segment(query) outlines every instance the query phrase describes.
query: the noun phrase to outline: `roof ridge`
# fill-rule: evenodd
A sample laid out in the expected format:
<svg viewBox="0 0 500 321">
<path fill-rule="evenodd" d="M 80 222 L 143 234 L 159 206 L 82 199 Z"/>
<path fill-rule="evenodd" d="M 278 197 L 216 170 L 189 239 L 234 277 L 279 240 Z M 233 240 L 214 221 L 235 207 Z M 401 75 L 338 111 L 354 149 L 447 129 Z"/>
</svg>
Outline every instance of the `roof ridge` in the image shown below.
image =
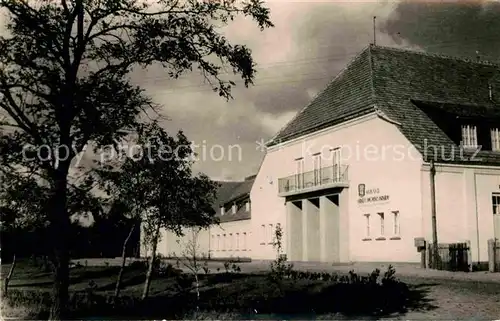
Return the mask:
<svg viewBox="0 0 500 321">
<path fill-rule="evenodd" d="M 472 63 L 481 65 L 494 66 L 500 67 L 500 61 L 497 62 L 485 60 L 476 60 L 464 57 L 459 56 L 455 56 L 438 53 L 432 53 L 430 52 L 413 50 L 405 48 L 392 47 L 376 45 L 371 44 L 370 46 L 376 49 L 378 48 L 388 50 L 416 54 L 425 56 L 430 57 L 434 57 L 453 60 L 464 62 Z"/>
<path fill-rule="evenodd" d="M 374 80 L 373 59 L 371 50 L 372 46 L 371 43 L 368 47 L 368 58 L 370 73 L 370 79 L 371 93 L 374 105 L 377 101 L 376 96 L 374 81 Z"/>
<path fill-rule="evenodd" d="M 427 100 L 410 98 L 409 100 L 412 102 L 431 103 L 454 105 L 459 105 L 469 107 L 483 107 L 487 108 L 494 107 L 498 107 L 499 105 L 495 103 L 481 103 L 465 102 L 461 102 L 446 100 L 437 100 L 435 99 L 431 100 Z"/>
<path fill-rule="evenodd" d="M 365 112 L 371 109 L 374 110 L 374 108 L 373 104 L 372 104 L 367 107 L 361 110 L 356 110 L 352 112 L 344 114 L 343 118 L 344 120 L 348 120 L 354 118 L 355 118 L 361 114 L 361 116 Z M 283 137 L 283 139 L 288 140 L 290 135 L 300 134 L 298 135 L 301 135 L 296 138 L 299 138 L 312 128 L 317 128 L 317 127 L 327 123 L 323 122 L 318 125 L 315 126 L 310 128 L 306 128 L 301 130 L 297 132 Z"/>
<path fill-rule="evenodd" d="M 215 179 L 211 179 L 215 182 L 222 183 L 242 183 L 246 181 L 243 180 L 225 180 Z"/>
<path fill-rule="evenodd" d="M 351 66 L 353 62 L 357 60 L 365 51 L 370 50 L 370 45 L 364 47 L 361 51 L 354 55 L 342 69 L 326 84 L 322 90 L 318 91 L 315 96 L 311 99 L 309 101 L 301 110 L 279 130 L 267 143 L 268 144 L 273 143 L 277 143 L 273 141 L 301 114 L 323 93 L 328 89 L 330 85 L 343 75 L 347 69 Z"/>
</svg>

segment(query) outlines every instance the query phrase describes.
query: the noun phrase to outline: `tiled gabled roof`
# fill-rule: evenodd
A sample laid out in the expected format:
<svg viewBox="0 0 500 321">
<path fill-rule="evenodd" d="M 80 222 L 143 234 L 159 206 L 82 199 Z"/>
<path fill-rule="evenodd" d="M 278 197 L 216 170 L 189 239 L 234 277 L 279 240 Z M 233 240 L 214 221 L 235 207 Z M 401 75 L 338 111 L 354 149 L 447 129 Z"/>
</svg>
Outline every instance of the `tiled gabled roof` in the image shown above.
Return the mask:
<svg viewBox="0 0 500 321">
<path fill-rule="evenodd" d="M 254 180 L 254 178 L 248 180 L 242 181 L 222 181 L 218 182 L 220 186 L 217 192 L 217 200 L 215 205 L 218 209 L 221 206 L 240 198 L 249 196 Z"/>
<path fill-rule="evenodd" d="M 219 216 L 220 212 L 220 206 L 228 206 L 228 204 L 232 205 L 232 202 L 242 199 L 249 199 L 250 193 L 253 183 L 255 179 L 255 176 L 252 176 L 243 181 L 220 181 L 218 182 L 220 186 L 217 193 L 217 199 L 214 205 L 214 209 Z M 220 222 L 235 221 L 237 220 L 250 219 L 251 212 L 246 212 L 245 207 L 238 209 L 237 214 L 232 214 L 229 209 L 227 214 L 219 217 Z"/>
<path fill-rule="evenodd" d="M 445 161 L 441 155 L 433 155 L 431 150 L 423 150 L 424 146 L 440 146 L 439 154 L 449 155 L 451 148 L 456 145 L 414 101 L 444 104 L 461 108 L 478 108 L 470 113 L 477 114 L 485 110 L 495 113 L 500 109 L 500 66 L 496 64 L 385 47 L 371 46 L 361 52 L 334 80 L 273 138 L 269 145 L 275 145 L 333 125 L 345 121 L 351 115 L 358 115 L 374 111 L 376 106 L 387 116 L 398 123 L 399 130 L 428 158 L 432 158 L 438 161 Z M 483 159 L 482 163 L 500 163 L 500 154 L 486 151 L 479 153 L 478 157 Z M 459 149 L 455 147 L 455 153 L 460 153 Z M 453 162 L 460 162 L 456 156 Z"/>
<path fill-rule="evenodd" d="M 373 111 L 373 89 L 371 79 L 371 69 L 369 59 L 369 51 L 366 50 L 354 58 L 352 62 L 321 92 L 303 109 L 274 137 L 270 145 L 272 145 L 292 139 L 321 129 L 333 125 L 342 121 L 344 117 L 368 110 Z"/>
</svg>

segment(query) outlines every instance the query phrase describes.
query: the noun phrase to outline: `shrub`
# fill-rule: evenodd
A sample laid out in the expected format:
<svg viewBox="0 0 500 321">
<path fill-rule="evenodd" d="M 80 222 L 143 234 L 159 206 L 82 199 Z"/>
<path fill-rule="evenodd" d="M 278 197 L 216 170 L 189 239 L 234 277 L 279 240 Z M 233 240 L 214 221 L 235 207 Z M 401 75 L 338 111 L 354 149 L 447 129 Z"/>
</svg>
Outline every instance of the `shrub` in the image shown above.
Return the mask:
<svg viewBox="0 0 500 321">
<path fill-rule="evenodd" d="M 44 272 L 50 272 L 53 270 L 53 266 L 48 257 L 46 256 L 42 256 L 32 255 L 29 260 L 29 265 L 35 267 L 41 271 Z"/>
<path fill-rule="evenodd" d="M 240 266 L 233 262 L 231 262 L 231 270 L 229 270 L 233 273 L 240 273 L 241 271 L 241 270 Z"/>
<path fill-rule="evenodd" d="M 205 261 L 202 268 L 204 272 L 206 275 L 210 274 L 211 271 L 210 270 L 208 267 L 208 263 L 209 262 Z"/>
<path fill-rule="evenodd" d="M 380 270 L 377 269 L 367 276 L 361 276 L 351 270 L 347 276 L 341 277 L 338 282 L 330 289 L 330 294 L 337 299 L 335 303 L 337 309 L 346 313 L 352 313 L 373 314 L 377 315 L 404 310 L 409 296 L 409 291 L 407 285 L 397 280 L 395 276 L 396 270 L 390 265 L 382 278 L 379 282 L 380 274 Z"/>
<path fill-rule="evenodd" d="M 226 274 L 233 273 L 240 273 L 241 271 L 241 269 L 239 265 L 237 265 L 235 261 L 229 260 L 227 262 L 226 260 L 223 264 L 225 271 Z M 219 269 L 216 270 L 219 271 Z"/>
<path fill-rule="evenodd" d="M 177 287 L 180 292 L 185 292 L 191 290 L 193 286 L 194 278 L 191 274 L 181 273 L 175 278 Z"/>
<path fill-rule="evenodd" d="M 147 261 L 142 259 L 140 260 L 135 260 L 129 264 L 130 268 L 134 269 L 145 270 L 147 269 Z"/>
<path fill-rule="evenodd" d="M 282 286 L 282 283 L 285 278 L 290 278 L 292 275 L 293 268 L 293 264 L 287 263 L 287 259 L 286 255 L 282 253 L 282 242 L 283 232 L 281 227 L 279 224 L 276 226 L 275 235 L 273 245 L 276 251 L 276 258 L 270 265 L 270 272 L 268 275 L 270 281 L 276 284 L 280 287 Z M 292 278 L 294 280 L 297 278 Z"/>
<path fill-rule="evenodd" d="M 17 319 L 48 319 L 48 308 L 51 302 L 50 292 L 31 290 L 22 290 L 12 289 L 0 300 L 1 306 L 2 316 Z"/>
<path fill-rule="evenodd" d="M 267 297 L 263 294 L 251 302 L 253 308 L 260 313 L 315 315 L 325 313 L 341 313 L 345 315 L 364 315 L 379 316 L 404 311 L 408 303 L 410 293 L 407 285 L 395 279 L 395 269 L 391 266 L 381 279 L 380 270 L 376 269 L 367 275 L 360 275 L 351 270 L 347 275 L 339 276 L 335 274 L 291 270 L 289 279 L 296 280 L 312 281 L 316 285 L 311 287 L 309 282 L 301 283 L 294 283 L 278 282 L 278 287 L 266 290 Z M 276 295 L 269 295 L 275 292 Z"/>
<path fill-rule="evenodd" d="M 158 268 L 154 271 L 158 276 L 163 277 L 169 278 L 170 277 L 175 277 L 179 276 L 182 272 L 182 270 L 173 267 L 172 263 L 161 262 Z"/>
</svg>

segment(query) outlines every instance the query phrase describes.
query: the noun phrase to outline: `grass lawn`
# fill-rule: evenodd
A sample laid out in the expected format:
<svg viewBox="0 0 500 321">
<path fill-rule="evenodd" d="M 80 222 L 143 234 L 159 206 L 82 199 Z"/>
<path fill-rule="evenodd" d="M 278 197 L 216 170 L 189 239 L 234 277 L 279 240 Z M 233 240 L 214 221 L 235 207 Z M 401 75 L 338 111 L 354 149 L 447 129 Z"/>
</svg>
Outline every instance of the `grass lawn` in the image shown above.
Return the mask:
<svg viewBox="0 0 500 321">
<path fill-rule="evenodd" d="M 200 297 L 198 301 L 192 284 L 191 275 L 173 271 L 154 276 L 150 290 L 150 298 L 144 301 L 139 300 L 143 287 L 145 276 L 145 267 L 138 264 L 126 267 L 120 299 L 114 306 L 110 302 L 119 268 L 112 266 L 89 267 L 79 266 L 71 269 L 71 291 L 70 309 L 74 318 L 83 319 L 224 319 L 310 319 L 314 318 L 329 319 L 361 319 L 399 315 L 409 311 L 426 311 L 434 307 L 425 299 L 425 293 L 417 287 L 406 287 L 405 283 L 384 281 L 369 282 L 367 278 L 362 280 L 353 273 L 350 277 L 323 273 L 294 272 L 281 281 L 271 278 L 275 274 L 265 273 L 200 273 Z M 17 266 L 9 286 L 9 293 L 6 299 L 2 301 L 2 316 L 38 319 L 46 318 L 52 284 L 50 272 L 44 272 L 25 261 L 20 261 Z M 3 265 L 2 270 L 2 279 L 8 272 L 9 265 Z"/>
</svg>

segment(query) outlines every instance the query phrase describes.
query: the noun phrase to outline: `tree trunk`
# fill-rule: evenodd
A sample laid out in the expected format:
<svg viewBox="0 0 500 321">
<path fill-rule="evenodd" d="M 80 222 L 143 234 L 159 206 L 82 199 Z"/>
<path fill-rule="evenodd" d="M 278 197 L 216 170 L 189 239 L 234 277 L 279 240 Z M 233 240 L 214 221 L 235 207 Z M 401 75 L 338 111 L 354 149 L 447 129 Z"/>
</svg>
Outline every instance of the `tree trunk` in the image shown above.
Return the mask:
<svg viewBox="0 0 500 321">
<path fill-rule="evenodd" d="M 16 263 L 16 256 L 14 252 L 13 258 L 9 272 L 5 280 L 4 281 L 4 295 L 7 295 L 8 291 L 8 286 L 9 282 L 12 277 L 14 269 L 15 269 Z"/>
<path fill-rule="evenodd" d="M 199 311 L 200 297 L 200 290 L 199 292 L 200 285 L 198 276 L 198 272 L 196 270 L 195 275 L 195 281 L 196 291 L 197 299 L 197 303 L 196 307 L 197 311 Z"/>
<path fill-rule="evenodd" d="M 54 254 L 52 259 L 54 268 L 53 275 L 54 279 L 52 295 L 52 307 L 51 305 L 49 320 L 62 320 L 67 319 L 67 307 L 69 296 L 69 263 L 70 259 L 68 243 L 71 223 L 67 209 L 67 175 L 64 171 L 58 173 L 57 179 L 55 179 L 51 207 L 48 209 L 51 210 L 51 227 L 50 239 Z"/>
<path fill-rule="evenodd" d="M 126 263 L 126 251 L 128 243 L 135 229 L 136 225 L 136 223 L 134 223 L 131 228 L 128 235 L 124 241 L 122 249 L 122 260 L 120 270 L 117 279 L 115 291 L 113 299 L 113 302 L 115 302 L 119 295 L 121 286 L 122 279 Z"/>
<path fill-rule="evenodd" d="M 69 256 L 62 251 L 61 251 L 55 255 L 57 255 L 57 261 L 54 268 L 54 273 L 53 296 L 52 294 L 53 300 L 51 308 L 49 320 L 64 320 L 66 315 L 67 309 L 67 305 L 69 297 Z"/>
<path fill-rule="evenodd" d="M 153 271 L 153 265 L 155 261 L 156 257 L 157 243 L 158 243 L 160 228 L 160 224 L 158 224 L 153 238 L 152 251 L 150 259 L 148 266 L 148 270 L 146 276 L 143 293 L 142 296 L 142 300 L 146 299 L 148 297 L 151 280 Z"/>
</svg>

